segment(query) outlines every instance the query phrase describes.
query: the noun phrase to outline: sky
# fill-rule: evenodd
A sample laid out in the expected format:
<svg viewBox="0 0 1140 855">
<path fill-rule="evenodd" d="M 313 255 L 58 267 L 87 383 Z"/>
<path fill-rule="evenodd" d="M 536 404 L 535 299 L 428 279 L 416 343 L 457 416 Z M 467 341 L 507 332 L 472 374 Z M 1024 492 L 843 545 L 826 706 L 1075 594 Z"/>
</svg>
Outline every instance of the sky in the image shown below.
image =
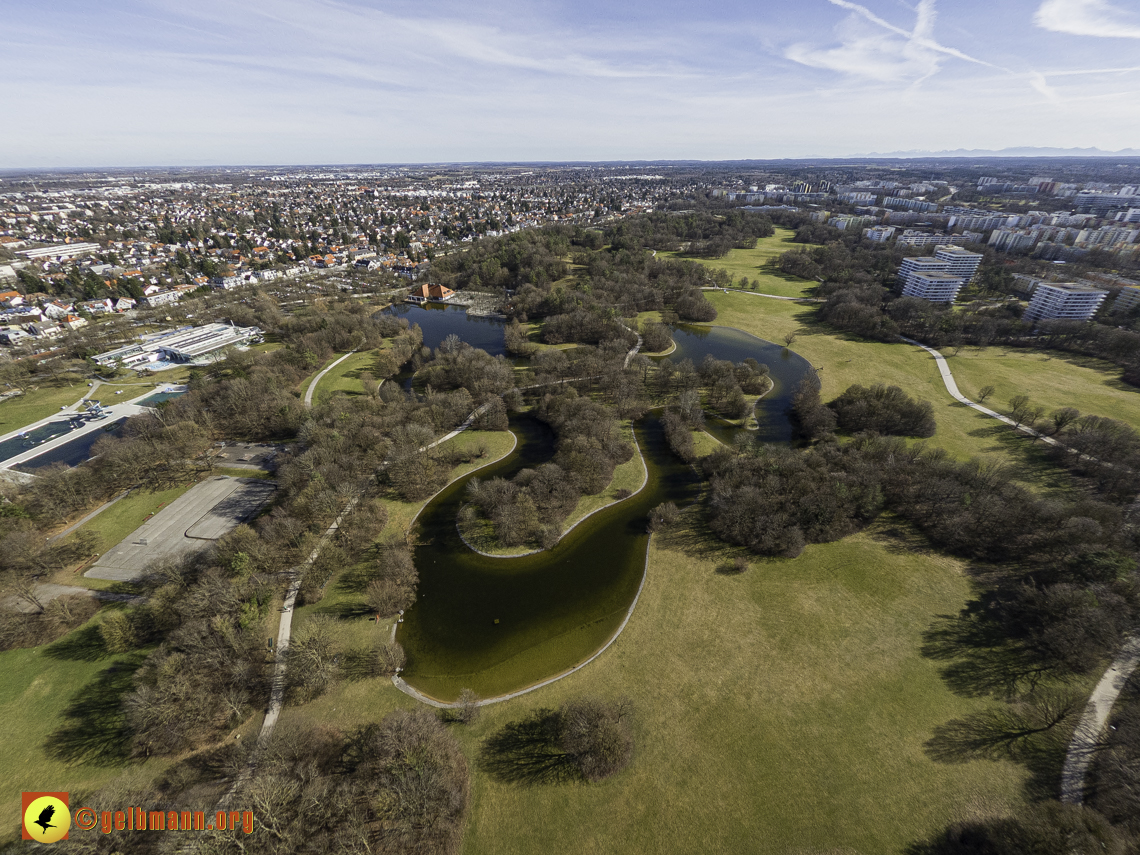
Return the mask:
<svg viewBox="0 0 1140 855">
<path fill-rule="evenodd" d="M 170 165 L 317 164 L 841 157 L 864 153 L 1043 146 L 1118 149 L 1140 146 L 1140 2 L 1136 0 L 752 0 L 625 0 L 490 0 L 114 0 L 5 0 L 0 39 L 0 168 Z"/>
</svg>

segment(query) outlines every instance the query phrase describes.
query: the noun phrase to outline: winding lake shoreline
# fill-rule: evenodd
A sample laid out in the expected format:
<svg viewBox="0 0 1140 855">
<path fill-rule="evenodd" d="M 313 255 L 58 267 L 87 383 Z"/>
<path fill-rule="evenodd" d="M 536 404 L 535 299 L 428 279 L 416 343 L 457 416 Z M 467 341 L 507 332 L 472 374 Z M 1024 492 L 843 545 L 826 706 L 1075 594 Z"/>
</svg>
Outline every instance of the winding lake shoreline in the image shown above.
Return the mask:
<svg viewBox="0 0 1140 855">
<path fill-rule="evenodd" d="M 700 479 L 668 449 L 658 417 L 649 414 L 632 427 L 643 470 L 642 484 L 635 494 L 592 511 L 566 530 L 552 549 L 511 556 L 492 555 L 473 550 L 460 533 L 456 520 L 470 474 L 454 482 L 426 503 L 415 519 L 420 531 L 415 560 L 420 573 L 420 595 L 396 633 L 409 658 L 402 680 L 422 696 L 444 704 L 468 687 L 484 698 L 500 698 L 545 683 L 586 665 L 611 644 L 628 618 L 646 579 L 649 536 L 645 525 L 649 509 L 668 500 L 682 506 L 696 499 Z M 787 349 L 730 327 L 673 327 L 675 360 L 690 358 L 697 364 L 708 354 L 738 363 L 749 357 L 769 365 L 773 386 L 756 404 L 758 431 L 749 432 L 767 442 L 791 441 L 788 413 L 795 386 L 811 369 L 810 363 Z M 521 469 L 541 465 L 554 455 L 553 433 L 531 416 L 512 417 L 516 448 L 502 459 L 479 470 L 479 477 L 511 477 Z M 747 428 L 714 426 L 710 432 L 722 441 Z"/>
</svg>

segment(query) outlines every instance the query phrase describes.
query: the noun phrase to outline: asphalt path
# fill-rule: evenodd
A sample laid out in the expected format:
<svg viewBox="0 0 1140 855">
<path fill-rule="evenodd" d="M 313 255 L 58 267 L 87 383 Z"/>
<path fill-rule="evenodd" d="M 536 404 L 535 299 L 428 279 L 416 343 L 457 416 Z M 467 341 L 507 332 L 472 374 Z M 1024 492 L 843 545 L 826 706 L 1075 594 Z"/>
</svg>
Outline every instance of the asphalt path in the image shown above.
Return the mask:
<svg viewBox="0 0 1140 855">
<path fill-rule="evenodd" d="M 1084 797 L 1086 776 L 1095 752 L 1103 746 L 1102 737 L 1110 714 L 1115 702 L 1130 676 L 1140 663 L 1140 636 L 1129 640 L 1103 676 L 1094 690 L 1075 730 L 1068 749 L 1062 773 L 1061 788 L 1061 801 L 1071 804 L 1081 804 Z"/>
<path fill-rule="evenodd" d="M 322 378 L 330 371 L 357 351 L 353 350 L 345 354 L 330 364 L 320 372 L 316 376 L 309 385 L 304 398 L 305 405 L 311 407 L 314 393 Z"/>
</svg>

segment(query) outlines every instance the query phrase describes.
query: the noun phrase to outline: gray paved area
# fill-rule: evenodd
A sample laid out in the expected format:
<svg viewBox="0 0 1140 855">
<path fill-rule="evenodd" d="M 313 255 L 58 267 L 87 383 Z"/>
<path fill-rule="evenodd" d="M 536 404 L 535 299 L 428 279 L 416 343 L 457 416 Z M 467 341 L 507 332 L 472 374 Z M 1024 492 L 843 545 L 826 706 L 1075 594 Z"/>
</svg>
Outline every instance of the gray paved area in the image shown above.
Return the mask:
<svg viewBox="0 0 1140 855">
<path fill-rule="evenodd" d="M 255 514 L 270 498 L 276 486 L 267 480 L 216 476 L 197 485 L 146 522 L 100 558 L 84 575 L 91 578 L 121 581 L 129 581 L 139 578 L 150 564 L 158 560 L 174 558 L 203 548 Z"/>
<path fill-rule="evenodd" d="M 213 462 L 215 466 L 223 467 L 246 468 L 253 470 L 272 470 L 276 468 L 276 457 L 283 450 L 283 446 L 247 443 L 228 443 L 217 448 Z"/>
</svg>

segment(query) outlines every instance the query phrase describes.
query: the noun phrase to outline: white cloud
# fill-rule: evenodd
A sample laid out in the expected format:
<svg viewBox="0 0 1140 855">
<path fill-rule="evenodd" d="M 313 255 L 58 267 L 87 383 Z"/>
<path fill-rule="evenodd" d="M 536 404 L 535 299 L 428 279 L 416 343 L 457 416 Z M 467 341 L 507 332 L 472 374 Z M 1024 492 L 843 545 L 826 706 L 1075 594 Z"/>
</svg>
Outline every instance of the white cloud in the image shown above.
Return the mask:
<svg viewBox="0 0 1140 855">
<path fill-rule="evenodd" d="M 971 63 L 990 67 L 994 66 L 954 48 L 940 44 L 934 37 L 934 25 L 936 17 L 935 0 L 920 0 L 915 9 L 914 27 L 909 30 L 891 23 L 876 15 L 865 6 L 846 0 L 828 0 L 831 4 L 849 11 L 853 14 L 836 28 L 841 44 L 837 47 L 823 49 L 801 44 L 792 45 L 785 53 L 785 57 L 801 64 L 881 81 L 922 80 L 936 73 L 945 59 L 951 57 Z"/>
<path fill-rule="evenodd" d="M 1048 30 L 1075 35 L 1107 37 L 1140 38 L 1140 18 L 1133 13 L 1127 12 L 1104 0 L 1045 0 L 1036 12 L 1034 20 L 1037 26 Z"/>
</svg>

